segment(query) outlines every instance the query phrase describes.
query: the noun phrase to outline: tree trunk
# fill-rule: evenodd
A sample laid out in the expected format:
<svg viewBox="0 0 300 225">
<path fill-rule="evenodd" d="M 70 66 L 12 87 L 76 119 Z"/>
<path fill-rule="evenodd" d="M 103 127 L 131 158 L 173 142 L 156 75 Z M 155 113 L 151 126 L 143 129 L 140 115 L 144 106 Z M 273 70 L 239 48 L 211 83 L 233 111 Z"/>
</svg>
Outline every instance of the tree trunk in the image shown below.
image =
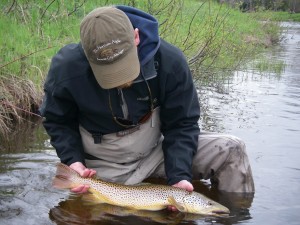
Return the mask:
<svg viewBox="0 0 300 225">
<path fill-rule="evenodd" d="M 296 13 L 300 13 L 300 1 L 298 0 L 289 0 L 289 3 L 290 11 Z"/>
</svg>

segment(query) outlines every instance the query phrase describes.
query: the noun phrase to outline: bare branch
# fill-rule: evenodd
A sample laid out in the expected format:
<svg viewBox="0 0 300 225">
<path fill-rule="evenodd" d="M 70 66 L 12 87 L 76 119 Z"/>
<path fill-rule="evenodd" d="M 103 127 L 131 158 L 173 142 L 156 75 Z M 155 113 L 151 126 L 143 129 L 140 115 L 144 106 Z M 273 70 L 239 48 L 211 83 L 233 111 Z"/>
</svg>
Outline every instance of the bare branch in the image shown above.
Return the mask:
<svg viewBox="0 0 300 225">
<path fill-rule="evenodd" d="M 15 59 L 5 64 L 1 65 L 0 64 L 0 69 L 1 69 L 6 66 L 15 62 L 23 59 L 29 56 L 42 51 L 55 47 L 53 46 L 48 46 L 48 47 L 41 49 L 39 49 L 33 52 L 31 52 L 25 55 Z"/>
<path fill-rule="evenodd" d="M 183 41 L 183 45 L 185 45 L 190 36 L 191 32 L 191 28 L 192 24 L 193 23 L 195 18 L 199 11 L 203 6 L 205 3 L 204 1 L 198 8 L 194 14 L 191 20 L 190 21 L 188 31 L 188 33 L 185 40 Z"/>
<path fill-rule="evenodd" d="M 50 3 L 43 12 L 40 18 L 40 22 L 41 20 L 42 21 L 44 16 L 46 12 L 49 8 L 56 0 L 52 0 Z M 41 22 L 41 23 L 42 23 L 43 22 Z"/>
<path fill-rule="evenodd" d="M 16 0 L 14 0 L 12 4 L 6 13 L 7 14 L 9 14 L 12 9 L 16 3 Z"/>
<path fill-rule="evenodd" d="M 78 6 L 77 7 L 75 2 L 74 10 L 68 13 L 68 17 L 69 16 L 75 12 L 86 3 L 87 0 L 85 0 L 82 2 L 83 3 Z"/>
</svg>

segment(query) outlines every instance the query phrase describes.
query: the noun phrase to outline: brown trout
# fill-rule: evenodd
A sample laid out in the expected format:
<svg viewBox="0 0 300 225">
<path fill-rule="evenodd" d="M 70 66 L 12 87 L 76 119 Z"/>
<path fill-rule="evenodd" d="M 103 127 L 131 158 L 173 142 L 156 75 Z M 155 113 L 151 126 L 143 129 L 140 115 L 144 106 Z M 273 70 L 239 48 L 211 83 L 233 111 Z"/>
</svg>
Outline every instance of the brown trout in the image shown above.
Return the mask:
<svg viewBox="0 0 300 225">
<path fill-rule="evenodd" d="M 178 210 L 182 212 L 206 215 L 210 215 L 229 214 L 229 209 L 199 193 L 195 192 L 189 192 L 183 189 L 165 185 L 152 184 L 136 185 L 125 185 L 108 182 L 98 179 L 81 177 L 78 173 L 62 163 L 58 163 L 57 166 L 56 176 L 53 180 L 53 187 L 60 189 L 70 189 L 83 184 L 89 185 L 89 192 L 91 192 L 96 202 L 101 203 L 105 203 L 137 210 L 147 210 L 154 211 L 161 210 L 170 205 L 175 206 Z"/>
</svg>

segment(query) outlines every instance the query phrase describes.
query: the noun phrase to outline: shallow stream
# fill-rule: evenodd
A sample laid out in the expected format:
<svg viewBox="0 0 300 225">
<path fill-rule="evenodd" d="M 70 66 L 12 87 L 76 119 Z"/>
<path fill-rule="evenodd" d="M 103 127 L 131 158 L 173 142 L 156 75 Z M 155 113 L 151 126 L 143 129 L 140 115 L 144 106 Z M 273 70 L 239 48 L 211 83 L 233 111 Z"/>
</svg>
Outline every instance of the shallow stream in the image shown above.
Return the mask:
<svg viewBox="0 0 300 225">
<path fill-rule="evenodd" d="M 202 128 L 207 130 L 230 133 L 238 136 L 245 141 L 254 176 L 256 191 L 254 198 L 246 198 L 234 195 L 228 195 L 209 190 L 206 185 L 199 182 L 194 183 L 197 191 L 201 192 L 229 207 L 231 211 L 230 218 L 199 217 L 166 211 L 156 212 L 141 212 L 137 214 L 121 208 L 104 205 L 92 206 L 83 204 L 80 196 L 74 196 L 65 191 L 56 190 L 51 187 L 51 182 L 58 159 L 42 127 L 32 122 L 26 130 L 15 135 L 14 140 L 5 151 L 0 152 L 0 225 L 29 224 L 118 224 L 239 224 L 300 224 L 300 78 L 300 23 L 282 23 L 286 27 L 281 43 L 266 54 L 273 59 L 283 61 L 286 65 L 285 69 L 281 75 L 271 73 L 267 74 L 261 74 L 254 69 L 250 69 L 246 72 L 237 71 L 226 83 L 222 92 L 215 89 L 207 88 L 200 90 L 200 94 L 204 94 L 203 105 L 209 108 L 202 118 Z"/>
</svg>

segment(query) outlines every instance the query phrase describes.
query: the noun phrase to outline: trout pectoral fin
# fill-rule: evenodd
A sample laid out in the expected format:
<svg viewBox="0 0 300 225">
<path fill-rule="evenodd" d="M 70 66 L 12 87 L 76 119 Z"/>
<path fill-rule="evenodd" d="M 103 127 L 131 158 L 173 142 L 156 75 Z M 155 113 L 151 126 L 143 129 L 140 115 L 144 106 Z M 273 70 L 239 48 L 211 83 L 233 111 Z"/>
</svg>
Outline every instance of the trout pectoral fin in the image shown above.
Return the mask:
<svg viewBox="0 0 300 225">
<path fill-rule="evenodd" d="M 168 199 L 168 203 L 169 201 L 170 205 L 175 206 L 179 211 L 183 212 L 185 211 L 185 207 L 181 203 L 177 202 L 173 196 L 169 196 Z"/>
</svg>

